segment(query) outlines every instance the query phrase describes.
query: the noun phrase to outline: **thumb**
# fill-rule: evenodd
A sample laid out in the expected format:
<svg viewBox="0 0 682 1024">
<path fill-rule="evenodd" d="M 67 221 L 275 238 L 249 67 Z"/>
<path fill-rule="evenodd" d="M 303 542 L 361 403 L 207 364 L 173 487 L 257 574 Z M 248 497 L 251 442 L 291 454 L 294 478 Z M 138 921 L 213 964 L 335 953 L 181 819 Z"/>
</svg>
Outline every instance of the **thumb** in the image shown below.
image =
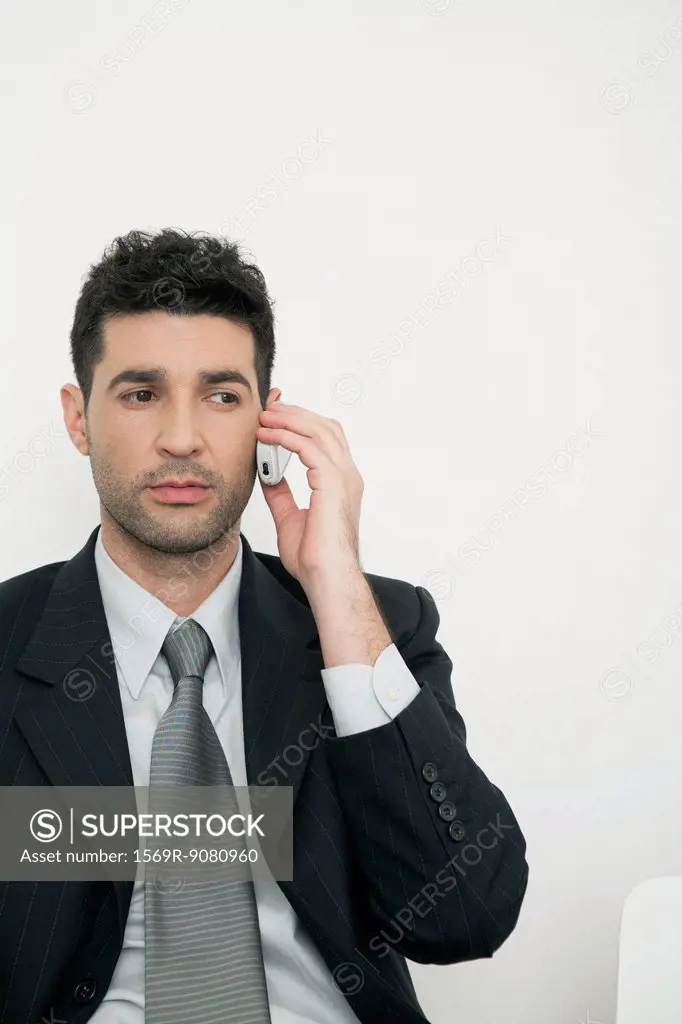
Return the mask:
<svg viewBox="0 0 682 1024">
<path fill-rule="evenodd" d="M 274 519 L 276 527 L 279 527 L 280 522 L 294 511 L 299 511 L 299 508 L 294 498 L 288 482 L 285 477 L 277 485 L 271 485 L 265 484 L 259 478 L 263 493 Z"/>
</svg>

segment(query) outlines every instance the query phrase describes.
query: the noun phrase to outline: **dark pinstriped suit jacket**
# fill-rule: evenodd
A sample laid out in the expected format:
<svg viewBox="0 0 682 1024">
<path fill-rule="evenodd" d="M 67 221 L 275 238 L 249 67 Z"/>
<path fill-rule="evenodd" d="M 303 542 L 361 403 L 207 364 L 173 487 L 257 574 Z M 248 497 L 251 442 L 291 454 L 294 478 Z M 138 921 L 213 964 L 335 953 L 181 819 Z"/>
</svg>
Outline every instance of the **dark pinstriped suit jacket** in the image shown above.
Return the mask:
<svg viewBox="0 0 682 1024">
<path fill-rule="evenodd" d="M 278 557 L 253 551 L 243 535 L 243 566 L 238 608 L 242 654 L 243 718 L 248 784 L 262 786 L 290 743 L 303 755 L 299 764 L 288 763 L 285 784 L 294 787 L 294 881 L 278 883 L 333 973 L 336 982 L 363 1024 L 424 1024 L 404 958 L 423 963 L 446 964 L 492 956 L 515 928 L 527 883 L 526 842 L 506 798 L 468 755 L 464 722 L 455 707 L 450 680 L 452 662 L 435 638 L 440 616 L 428 590 L 399 580 L 366 574 L 391 636 L 420 686 L 419 695 L 390 723 L 363 733 L 337 738 L 319 672 L 324 666 L 315 623 L 302 588 L 285 570 Z M 94 561 L 97 527 L 75 558 L 38 568 L 0 584 L 0 785 L 134 785 L 115 667 Z M 0 882 L 0 1020 L 5 1024 L 38 1024 L 42 1019 L 80 1024 L 90 1018 L 108 988 L 122 945 L 133 881 Z M 80 665 L 96 683 L 90 699 L 74 702 L 62 681 Z M 301 743 L 300 735 L 315 726 L 320 741 Z"/>
</svg>

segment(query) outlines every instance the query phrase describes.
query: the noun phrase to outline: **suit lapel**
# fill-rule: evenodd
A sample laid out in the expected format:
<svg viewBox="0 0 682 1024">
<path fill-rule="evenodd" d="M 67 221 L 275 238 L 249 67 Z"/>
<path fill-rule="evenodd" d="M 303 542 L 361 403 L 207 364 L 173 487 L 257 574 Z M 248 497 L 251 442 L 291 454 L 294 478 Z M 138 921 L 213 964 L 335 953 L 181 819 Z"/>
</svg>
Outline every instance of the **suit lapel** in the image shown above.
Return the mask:
<svg viewBox="0 0 682 1024">
<path fill-rule="evenodd" d="M 53 786 L 134 786 L 114 657 L 93 556 L 98 526 L 80 551 L 59 570 L 38 621 L 16 666 L 19 672 L 46 685 L 22 685 L 14 717 L 31 750 Z M 245 751 L 248 785 L 264 785 L 266 777 L 292 788 L 294 806 L 314 740 L 307 738 L 322 729 L 325 735 L 332 725 L 320 672 L 324 665 L 314 618 L 308 606 L 300 601 L 257 559 L 243 534 L 242 575 L 238 603 L 242 661 L 242 696 Z M 114 881 L 122 935 L 127 919 L 133 881 Z M 297 583 L 288 577 L 286 582 L 296 590 Z"/>
<path fill-rule="evenodd" d="M 134 786 L 114 657 L 94 561 L 95 529 L 79 554 L 62 566 L 55 579 L 40 617 L 16 667 L 23 674 L 46 685 L 23 684 L 15 712 L 15 719 L 35 757 L 53 786 Z M 122 940 L 133 888 L 133 880 L 112 880 L 116 896 L 120 935 Z"/>
<path fill-rule="evenodd" d="M 55 579 L 39 619 L 16 667 L 23 674 L 49 686 L 22 686 L 15 717 L 35 756 L 53 785 L 132 785 L 133 781 L 114 658 L 94 562 L 95 530 L 82 550 L 62 566 Z"/>
<path fill-rule="evenodd" d="M 239 614 L 242 660 L 242 686 L 245 757 L 249 785 L 277 784 L 292 787 L 294 807 L 310 753 L 319 740 L 319 734 L 327 735 L 333 723 L 320 672 L 324 666 L 315 620 L 297 583 L 288 577 L 289 585 L 300 590 L 301 600 L 297 599 L 253 554 L 243 536 L 244 552 L 241 589 L 239 599 Z"/>
</svg>

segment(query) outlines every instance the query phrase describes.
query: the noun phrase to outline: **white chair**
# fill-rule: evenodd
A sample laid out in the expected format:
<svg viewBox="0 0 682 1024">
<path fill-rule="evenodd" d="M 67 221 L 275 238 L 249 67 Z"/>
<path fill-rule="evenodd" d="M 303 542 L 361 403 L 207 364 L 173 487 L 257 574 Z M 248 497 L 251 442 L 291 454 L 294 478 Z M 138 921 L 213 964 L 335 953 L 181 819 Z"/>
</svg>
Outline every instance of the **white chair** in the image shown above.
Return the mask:
<svg viewBox="0 0 682 1024">
<path fill-rule="evenodd" d="M 622 914 L 619 945 L 617 1004 L 617 1024 L 682 1024 L 682 877 L 659 877 L 642 882 L 627 897 Z"/>
</svg>

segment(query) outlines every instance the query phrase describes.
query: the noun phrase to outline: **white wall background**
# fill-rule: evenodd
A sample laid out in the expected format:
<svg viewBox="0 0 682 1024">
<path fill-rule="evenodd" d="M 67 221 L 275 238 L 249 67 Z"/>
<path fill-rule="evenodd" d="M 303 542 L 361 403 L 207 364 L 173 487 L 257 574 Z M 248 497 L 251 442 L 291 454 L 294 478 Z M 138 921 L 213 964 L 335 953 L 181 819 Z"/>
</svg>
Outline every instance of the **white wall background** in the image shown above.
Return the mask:
<svg viewBox="0 0 682 1024">
<path fill-rule="evenodd" d="M 77 454 L 63 428 L 58 387 L 73 379 L 67 337 L 82 276 L 111 238 L 132 228 L 175 226 L 241 237 L 262 267 L 277 303 L 279 351 L 275 378 L 286 400 L 341 419 L 366 484 L 362 524 L 363 568 L 429 586 L 440 605 L 440 639 L 455 662 L 453 685 L 475 759 L 507 795 L 527 835 L 531 881 L 517 930 L 492 960 L 446 967 L 412 967 L 419 995 L 433 1024 L 566 1024 L 614 1021 L 619 916 L 626 894 L 646 877 L 682 873 L 681 744 L 682 590 L 678 440 L 682 429 L 679 295 L 682 158 L 682 8 L 678 0 L 367 0 L 357 2 L 181 0 L 39 3 L 4 0 L 0 24 L 2 91 L 2 307 L 0 579 L 74 554 L 99 519 L 88 461 Z M 274 528 L 257 484 L 242 526 L 254 548 L 276 552 Z M 416 308 L 447 277 L 456 290 L 427 319 Z M 298 496 L 307 499 L 304 470 L 295 459 L 287 474 Z"/>
</svg>

